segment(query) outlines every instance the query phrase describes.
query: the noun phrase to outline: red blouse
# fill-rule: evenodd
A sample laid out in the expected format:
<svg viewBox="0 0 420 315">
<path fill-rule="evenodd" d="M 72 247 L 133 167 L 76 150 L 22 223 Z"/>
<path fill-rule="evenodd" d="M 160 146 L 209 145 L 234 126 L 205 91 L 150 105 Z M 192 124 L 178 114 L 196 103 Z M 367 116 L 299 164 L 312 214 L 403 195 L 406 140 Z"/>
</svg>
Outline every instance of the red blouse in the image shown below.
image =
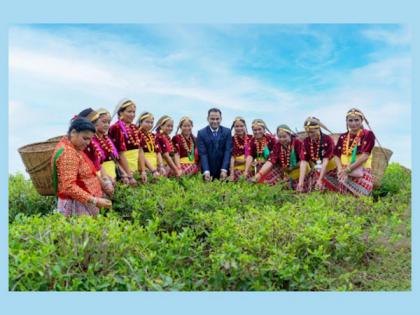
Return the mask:
<svg viewBox="0 0 420 315">
<path fill-rule="evenodd" d="M 84 152 L 77 150 L 69 140 L 65 136 L 57 145 L 52 156 L 52 163 L 54 163 L 54 158 L 57 152 L 61 148 L 65 148 L 56 161 L 56 165 L 58 181 L 58 189 L 57 194 L 60 199 L 71 199 L 76 200 L 84 204 L 86 204 L 92 196 L 98 197 L 102 197 L 104 193 L 102 190 L 100 181 L 96 174 L 96 169 L 92 162 Z"/>
<path fill-rule="evenodd" d="M 293 147 L 296 154 L 296 163 L 304 159 L 304 151 L 303 147 L 304 147 L 303 143 L 299 138 L 293 137 L 290 145 L 286 148 L 279 142 L 276 143 L 273 150 L 268 159 L 272 164 L 279 164 L 280 168 L 290 168 L 290 156 Z"/>
<path fill-rule="evenodd" d="M 345 155 L 346 147 L 350 150 L 353 145 L 357 145 L 357 154 L 365 153 L 370 154 L 375 145 L 375 134 L 371 131 L 363 128 L 360 135 L 355 144 L 354 140 L 358 136 L 350 133 L 350 138 L 347 145 L 346 145 L 349 132 L 344 133 L 339 136 L 337 143 L 334 150 L 334 155 L 340 157 L 343 153 Z M 352 154 L 350 152 L 348 155 Z"/>
<path fill-rule="evenodd" d="M 188 157 L 191 152 L 193 145 L 194 147 L 194 152 L 195 160 L 197 163 L 198 159 L 198 149 L 196 143 L 196 139 L 192 134 L 189 139 L 185 139 L 185 137 L 181 134 L 176 134 L 172 139 L 172 141 L 174 145 L 175 152 L 179 154 L 180 158 L 183 158 Z"/>
<path fill-rule="evenodd" d="M 156 140 L 157 143 L 160 149 L 162 154 L 167 153 L 171 154 L 175 152 L 175 148 L 173 143 L 172 142 L 171 138 L 167 135 L 163 133 L 159 132 L 157 132 L 155 136 Z"/>
<path fill-rule="evenodd" d="M 160 147 L 156 140 L 156 136 L 152 133 L 150 132 L 146 132 L 140 129 L 139 128 L 138 136 L 139 134 L 140 144 L 140 148 L 142 148 L 145 153 L 153 152 L 157 153 L 161 153 Z"/>
<path fill-rule="evenodd" d="M 270 151 L 271 152 L 272 152 L 275 146 L 276 142 L 277 142 L 275 137 L 271 135 L 267 134 L 265 134 L 263 139 L 259 140 L 257 140 L 252 136 L 250 140 L 250 150 L 249 154 L 254 158 L 257 158 L 257 155 L 262 155 L 262 151 L 264 148 L 263 143 L 264 141 L 266 145 Z M 258 147 L 257 149 L 257 145 L 258 143 Z"/>
<path fill-rule="evenodd" d="M 120 120 L 118 120 L 115 124 L 110 127 L 108 134 L 112 141 L 115 145 L 118 151 L 121 152 L 129 150 L 138 149 L 138 144 L 139 146 L 140 140 L 138 134 L 138 128 L 135 124 L 131 124 L 127 126 L 125 123 Z"/>
<path fill-rule="evenodd" d="M 244 155 L 246 156 L 249 155 L 250 151 L 250 145 L 252 137 L 251 135 L 247 135 L 244 137 L 232 136 L 232 156 L 236 157 Z"/>
<path fill-rule="evenodd" d="M 119 154 L 114 144 L 111 139 L 108 135 L 104 135 L 101 139 L 98 138 L 96 134 L 95 134 L 87 148 L 85 150 L 86 155 L 88 156 L 95 166 L 96 170 L 100 170 L 101 164 L 105 162 L 110 160 L 119 159 Z"/>
<path fill-rule="evenodd" d="M 312 140 L 309 136 L 304 139 L 304 160 L 309 161 L 315 162 L 318 160 L 322 160 L 319 154 L 320 139 Z M 325 134 L 322 134 L 322 145 L 321 152 L 322 158 L 326 158 L 330 159 L 333 157 L 334 147 L 335 147 L 333 139 L 329 136 Z"/>
</svg>

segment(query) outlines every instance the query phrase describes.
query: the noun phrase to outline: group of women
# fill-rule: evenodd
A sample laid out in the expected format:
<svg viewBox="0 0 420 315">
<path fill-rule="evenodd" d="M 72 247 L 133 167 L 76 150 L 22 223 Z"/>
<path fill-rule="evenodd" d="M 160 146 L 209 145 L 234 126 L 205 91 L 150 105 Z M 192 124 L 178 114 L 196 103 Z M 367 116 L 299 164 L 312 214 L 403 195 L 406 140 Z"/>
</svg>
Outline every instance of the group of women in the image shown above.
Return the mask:
<svg viewBox="0 0 420 315">
<path fill-rule="evenodd" d="M 117 106 L 113 115 L 105 109 L 85 109 L 72 119 L 67 135 L 58 143 L 52 157 L 55 189 L 58 197 L 58 211 L 66 215 L 97 214 L 100 207 L 108 208 L 112 205 L 111 201 L 116 181 L 129 185 L 136 185 L 147 182 L 149 173 L 156 177 L 162 176 L 177 177 L 200 173 L 200 157 L 196 146 L 197 141 L 192 132 L 194 122 L 188 117 L 182 117 L 178 123 L 175 135 L 171 137 L 174 127 L 174 120 L 168 116 L 162 116 L 156 123 L 153 115 L 148 112 L 141 113 L 136 120 L 136 105 L 132 100 L 124 99 Z M 375 137 L 372 131 L 363 128 L 363 122 L 367 122 L 366 118 L 360 110 L 353 108 L 346 115 L 347 132 L 340 135 L 336 144 L 322 129 L 329 131 L 318 118 L 312 117 L 307 118 L 304 123 L 306 135 L 303 141 L 286 125 L 279 125 L 274 136 L 270 131 L 263 120 L 255 119 L 251 124 L 252 135 L 248 134 L 246 121 L 239 116 L 232 122 L 232 147 L 229 180 L 234 181 L 244 178 L 252 182 L 273 185 L 282 185 L 299 192 L 309 192 L 315 190 L 326 190 L 344 193 L 350 193 L 356 196 L 369 195 L 373 187 L 373 180 L 371 172 L 371 152 L 375 143 Z M 117 116 L 117 121 L 111 125 L 112 117 Z M 133 176 L 138 172 L 139 183 Z"/>
</svg>

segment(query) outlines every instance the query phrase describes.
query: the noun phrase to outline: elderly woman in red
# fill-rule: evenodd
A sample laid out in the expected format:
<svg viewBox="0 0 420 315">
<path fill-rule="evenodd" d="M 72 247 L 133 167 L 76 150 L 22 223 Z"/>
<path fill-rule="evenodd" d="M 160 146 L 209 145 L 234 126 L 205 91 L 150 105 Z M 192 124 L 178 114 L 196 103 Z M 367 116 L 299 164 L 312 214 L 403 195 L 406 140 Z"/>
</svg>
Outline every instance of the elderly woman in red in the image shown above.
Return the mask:
<svg viewBox="0 0 420 315">
<path fill-rule="evenodd" d="M 260 119 L 255 119 L 252 123 L 253 136 L 250 140 L 250 149 L 249 154 L 246 158 L 245 170 L 244 171 L 244 177 L 251 178 L 257 174 L 268 159 L 275 146 L 276 142 L 275 138 L 268 129 L 264 121 Z M 259 176 L 258 182 L 262 183 L 266 183 L 270 185 L 274 185 L 278 180 L 280 173 L 279 167 L 274 167 L 268 172 L 263 176 Z"/>
<path fill-rule="evenodd" d="M 56 147 L 52 157 L 53 176 L 55 190 L 58 197 L 58 201 L 57 210 L 65 216 L 76 215 L 96 215 L 99 211 L 99 207 L 109 208 L 113 204 L 109 200 L 104 198 L 101 179 L 97 175 L 95 167 L 92 162 L 83 151 L 90 142 L 95 132 L 95 127 L 88 119 L 81 117 L 76 117 L 71 123 L 67 136 L 63 137 Z"/>
<path fill-rule="evenodd" d="M 142 181 L 145 182 L 147 181 L 147 171 L 153 174 L 154 177 L 165 175 L 165 170 L 163 164 L 160 148 L 156 140 L 155 135 L 151 131 L 153 127 L 154 121 L 154 117 L 151 113 L 147 112 L 142 112 L 137 121 L 137 125 L 139 129 L 139 137 L 140 141 L 139 150 L 139 169 L 141 173 Z"/>
<path fill-rule="evenodd" d="M 138 171 L 138 162 L 139 144 L 140 142 L 138 132 L 138 127 L 132 123 L 135 117 L 136 107 L 133 101 L 124 98 L 116 107 L 113 116 L 118 115 L 118 119 L 116 123 L 109 128 L 109 136 L 119 152 L 122 159 L 127 161 L 127 174 L 130 184 L 135 185 L 137 183 L 133 176 L 133 173 Z"/>
<path fill-rule="evenodd" d="M 165 115 L 160 118 L 156 124 L 155 128 L 156 132 L 156 141 L 160 148 L 166 176 L 176 176 L 178 177 L 182 175 L 181 169 L 177 167 L 175 160 L 175 148 L 170 137 L 173 130 L 174 122 L 172 118 L 166 115 Z"/>
<path fill-rule="evenodd" d="M 258 171 L 253 180 L 254 181 L 260 181 L 274 166 L 278 166 L 283 176 L 283 180 L 288 184 L 289 188 L 300 192 L 308 190 L 305 186 L 305 175 L 310 172 L 308 166 L 300 161 L 304 160 L 303 151 L 303 142 L 299 140 L 287 125 L 280 125 L 277 129 L 278 141 L 264 166 Z M 281 175 L 279 177 L 281 180 Z"/>
<path fill-rule="evenodd" d="M 334 154 L 333 154 L 335 146 L 333 139 L 321 131 L 321 127 L 331 133 L 327 127 L 317 118 L 313 117 L 309 117 L 304 121 L 304 126 L 307 136 L 304 140 L 304 159 L 301 163 L 308 164 L 311 168 L 311 172 L 308 177 L 309 181 L 308 188 L 309 191 L 316 190 L 323 190 L 338 191 L 337 169 L 333 158 Z"/>
<path fill-rule="evenodd" d="M 250 144 L 252 136 L 247 134 L 246 121 L 241 117 L 236 117 L 230 129 L 234 129 L 234 134 L 232 138 L 233 147 L 232 148 L 232 154 L 230 166 L 230 181 L 237 181 L 244 173 L 246 161 L 246 158 L 249 154 L 250 148 Z"/>
<path fill-rule="evenodd" d="M 192 135 L 193 121 L 188 117 L 182 117 L 178 125 L 177 129 L 176 134 L 172 139 L 174 145 L 175 151 L 175 160 L 177 167 L 181 169 L 183 175 L 192 175 L 197 174 L 199 169 L 198 165 L 199 161 L 198 155 L 198 151 L 196 143 L 196 138 Z M 178 132 L 181 128 L 181 132 L 179 135 Z"/>
<path fill-rule="evenodd" d="M 350 193 L 356 196 L 369 196 L 373 188 L 373 179 L 371 171 L 371 163 L 372 158 L 371 153 L 375 143 L 375 136 L 373 132 L 363 128 L 363 120 L 369 125 L 368 122 L 362 112 L 359 109 L 353 108 L 348 111 L 346 118 L 347 127 L 348 131 L 340 136 L 336 145 L 334 152 L 338 173 L 338 178 L 340 182 L 339 188 L 341 193 Z"/>
</svg>

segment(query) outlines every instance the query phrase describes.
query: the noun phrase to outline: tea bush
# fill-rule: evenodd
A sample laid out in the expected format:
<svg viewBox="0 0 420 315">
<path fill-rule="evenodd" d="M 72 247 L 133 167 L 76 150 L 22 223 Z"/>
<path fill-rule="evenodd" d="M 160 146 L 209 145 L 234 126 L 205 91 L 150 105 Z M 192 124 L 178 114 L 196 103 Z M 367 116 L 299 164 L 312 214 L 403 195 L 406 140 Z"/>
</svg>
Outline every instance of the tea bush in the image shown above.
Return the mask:
<svg viewBox="0 0 420 315">
<path fill-rule="evenodd" d="M 44 197 L 38 194 L 33 186 L 32 182 L 25 179 L 21 173 L 17 173 L 16 175 L 9 175 L 9 222 L 12 222 L 17 214 L 22 213 L 27 215 L 42 214 L 47 214 L 52 212 L 55 207 L 56 202 L 54 197 Z"/>
<path fill-rule="evenodd" d="M 9 227 L 9 289 L 18 291 L 69 290 L 239 290 L 350 290 L 371 288 L 363 283 L 366 272 L 371 266 L 377 264 L 404 240 L 410 239 L 411 231 L 409 222 L 411 195 L 410 173 L 398 165 L 392 163 L 385 176 L 383 190 L 376 199 L 369 197 L 358 199 L 331 193 L 296 194 L 288 190 L 243 182 L 233 184 L 217 182 L 205 183 L 198 177 L 175 179 L 162 179 L 154 183 L 137 187 L 118 186 L 112 209 L 94 218 L 88 217 L 65 218 L 59 214 L 49 214 L 52 203 L 31 212 L 24 208 L 23 213 L 13 215 L 14 220 Z M 20 181 L 14 180 L 9 185 L 23 185 Z M 8 204 L 19 205 L 11 197 Z M 399 181 L 398 189 L 393 185 Z"/>
</svg>

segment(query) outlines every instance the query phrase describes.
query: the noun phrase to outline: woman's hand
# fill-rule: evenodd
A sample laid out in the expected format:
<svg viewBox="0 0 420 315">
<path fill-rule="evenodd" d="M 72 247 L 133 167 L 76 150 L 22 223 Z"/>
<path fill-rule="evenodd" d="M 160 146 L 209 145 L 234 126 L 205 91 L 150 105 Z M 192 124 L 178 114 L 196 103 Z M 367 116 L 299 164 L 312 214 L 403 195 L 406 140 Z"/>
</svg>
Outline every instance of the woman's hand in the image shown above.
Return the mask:
<svg viewBox="0 0 420 315">
<path fill-rule="evenodd" d="M 101 179 L 101 184 L 102 188 L 104 191 L 108 196 L 112 196 L 114 192 L 114 187 L 112 182 L 108 177 L 104 177 L 106 178 Z"/>
<path fill-rule="evenodd" d="M 156 178 L 157 178 L 161 175 L 158 170 L 157 171 L 156 169 L 152 171 L 153 177 Z"/>
<path fill-rule="evenodd" d="M 304 184 L 299 182 L 296 188 L 296 191 L 299 192 L 303 192 L 304 190 Z"/>
<path fill-rule="evenodd" d="M 130 184 L 130 181 L 128 177 L 127 176 L 123 176 L 121 179 L 123 183 L 123 184 L 128 185 Z"/>
<path fill-rule="evenodd" d="M 162 166 L 160 166 L 158 170 L 159 174 L 162 176 L 168 175 L 166 173 L 166 172 L 165 168 Z"/>
<path fill-rule="evenodd" d="M 324 190 L 324 186 L 322 180 L 317 180 L 317 181 L 315 185 L 315 190 Z"/>
<path fill-rule="evenodd" d="M 141 174 L 141 179 L 142 183 L 147 183 L 147 173 L 146 171 L 142 171 Z"/>
<path fill-rule="evenodd" d="M 96 198 L 96 206 L 100 208 L 111 208 L 112 204 L 113 203 L 109 200 L 104 198 Z"/>
</svg>

